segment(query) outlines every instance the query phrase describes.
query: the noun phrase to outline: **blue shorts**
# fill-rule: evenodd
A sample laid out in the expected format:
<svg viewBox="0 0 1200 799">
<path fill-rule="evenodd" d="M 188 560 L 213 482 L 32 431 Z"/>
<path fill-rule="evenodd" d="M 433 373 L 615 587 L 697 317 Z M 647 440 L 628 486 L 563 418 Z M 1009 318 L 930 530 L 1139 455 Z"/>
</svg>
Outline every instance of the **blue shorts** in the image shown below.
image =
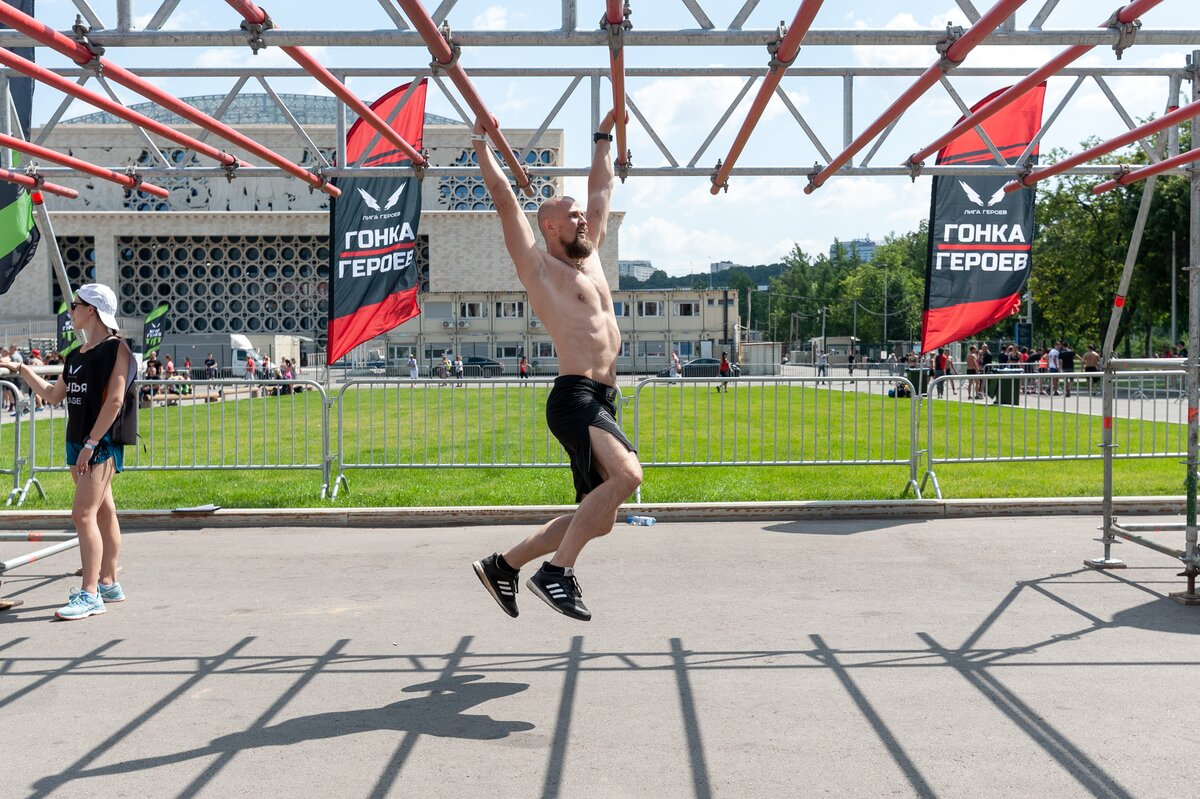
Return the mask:
<svg viewBox="0 0 1200 799">
<path fill-rule="evenodd" d="M 106 435 L 101 440 L 89 462 L 92 466 L 106 461 L 111 457 L 114 463 L 116 473 L 123 472 L 123 459 L 124 451 L 123 447 L 113 443 L 110 436 Z M 67 466 L 73 466 L 77 463 L 78 457 L 83 448 L 83 442 L 66 442 L 66 462 Z"/>
</svg>

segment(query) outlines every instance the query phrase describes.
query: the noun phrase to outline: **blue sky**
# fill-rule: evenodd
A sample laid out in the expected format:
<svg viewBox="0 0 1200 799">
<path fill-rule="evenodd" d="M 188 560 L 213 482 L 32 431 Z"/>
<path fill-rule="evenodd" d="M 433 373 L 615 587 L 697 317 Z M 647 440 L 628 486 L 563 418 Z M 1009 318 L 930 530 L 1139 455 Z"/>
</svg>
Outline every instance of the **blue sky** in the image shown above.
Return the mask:
<svg viewBox="0 0 1200 799">
<path fill-rule="evenodd" d="M 701 270 L 716 259 L 752 264 L 779 260 L 796 244 L 811 252 L 825 251 L 833 240 L 911 231 L 928 212 L 929 178 L 835 177 L 813 195 L 803 195 L 804 178 L 733 177 L 728 193 L 713 197 L 706 178 L 634 177 L 618 188 L 613 207 L 626 212 L 621 238 L 621 258 L 649 259 L 672 275 Z M 689 161 L 745 81 L 737 77 L 630 79 L 627 90 L 678 159 Z M 943 28 L 946 23 L 969 24 L 954 0 L 827 1 L 812 28 Z M 376 0 L 343 0 L 336 4 L 311 0 L 263 0 L 280 27 L 295 29 L 370 29 L 394 27 Z M 475 84 L 504 127 L 538 127 L 569 81 L 556 79 L 478 79 Z M 822 158 L 780 101 L 774 99 L 737 165 L 809 165 Z M 560 0 L 527 0 L 517 3 L 460 0 L 448 20 L 461 29 L 533 30 L 559 27 Z M 895 164 L 951 126 L 960 113 L 945 91 L 935 86 L 903 119 L 872 161 L 877 165 Z M 1095 83 L 1089 81 L 1079 90 L 1042 145 L 1072 150 L 1088 135 L 1113 136 L 1127 129 Z M 275 49 L 252 56 L 247 48 L 147 48 L 109 52 L 123 66 L 255 64 L 291 67 L 290 59 Z M 832 154 L 841 150 L 841 79 L 788 78 L 782 86 Z M 606 48 L 467 48 L 461 60 L 468 73 L 476 66 L 607 66 Z M 628 48 L 627 66 L 765 66 L 765 48 L 757 47 Z M 865 65 L 927 67 L 934 59 L 931 47 L 868 48 L 815 46 L 802 49 L 796 65 L 821 66 Z M 317 48 L 314 53 L 330 66 L 424 66 L 430 59 L 424 48 Z M 569 163 L 584 163 L 590 146 L 590 95 L 584 84 L 552 123 L 566 131 Z M 1135 119 L 1162 112 L 1166 100 L 1166 79 L 1122 78 L 1110 82 L 1113 91 Z M 167 28 L 221 30 L 235 27 L 240 18 L 222 0 L 183 0 Z M 1109 46 L 1097 46 L 1077 65 L 1182 66 L 1188 48 L 1136 45 L 1118 62 Z M 912 78 L 873 78 L 855 82 L 856 133 L 911 83 Z M 634 0 L 632 21 L 637 30 L 695 28 L 697 24 L 680 0 Z M 1062 47 L 978 47 L 964 66 L 1040 66 Z M 1045 29 L 1095 28 L 1117 6 L 1088 0 L 1063 0 L 1045 25 Z M 1195 0 L 1166 0 L 1143 18 L 1147 29 L 1200 29 L 1200 7 Z M 744 27 L 762 30 L 793 18 L 799 0 L 762 0 Z M 725 154 L 756 90 L 752 89 L 697 164 L 709 168 Z M 155 81 L 178 96 L 228 91 L 233 79 L 192 80 L 166 79 Z M 59 29 L 69 28 L 77 11 L 69 0 L 38 0 L 38 18 Z M 634 125 L 629 136 L 635 165 L 666 165 L 648 136 Z M 969 104 L 1013 79 L 964 77 L 953 84 Z M 741 0 L 699 0 L 718 27 L 724 27 L 742 5 Z M 53 90 L 41 90 L 35 104 L 35 124 L 47 120 L 61 98 Z M 275 82 L 278 92 L 325 93 L 311 78 Z M 361 97 L 375 98 L 395 82 L 363 79 L 350 84 Z M 604 2 L 579 2 L 580 28 L 599 21 Z M 1047 115 L 1069 88 L 1073 79 L 1055 78 L 1048 84 Z M 160 4 L 159 0 L 133 0 L 137 25 L 144 25 Z M 453 117 L 457 114 L 445 99 L 431 91 L 428 111 Z M 90 0 L 107 25 L 115 25 L 115 2 Z M 1043 0 L 1029 0 L 1017 20 L 1022 28 L 1043 5 Z M 67 66 L 66 60 L 43 49 L 37 54 L 41 63 Z M 582 197 L 582 179 L 571 179 L 567 190 Z M 992 6 L 985 0 L 974 0 L 981 12 Z M 87 113 L 88 107 L 77 104 L 70 113 Z M 128 103 L 141 99 L 121 91 Z"/>
</svg>

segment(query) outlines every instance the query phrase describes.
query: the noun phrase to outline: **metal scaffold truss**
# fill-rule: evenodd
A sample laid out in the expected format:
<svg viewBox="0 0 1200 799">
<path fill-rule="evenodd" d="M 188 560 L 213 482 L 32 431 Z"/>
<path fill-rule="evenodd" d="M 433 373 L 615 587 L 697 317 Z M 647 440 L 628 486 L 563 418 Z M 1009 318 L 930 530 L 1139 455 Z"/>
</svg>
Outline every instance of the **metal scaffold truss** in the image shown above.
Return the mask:
<svg viewBox="0 0 1200 799">
<path fill-rule="evenodd" d="M 807 192 L 815 191 L 831 176 L 1003 173 L 1024 181 L 1033 167 L 1027 157 L 1008 165 L 996 150 L 996 164 L 943 166 L 924 162 L 952 133 L 905 157 L 891 159 L 886 147 L 907 116 L 922 113 L 921 98 L 927 93 L 966 112 L 975 81 L 1015 82 L 1010 99 L 1050 76 L 1067 86 L 1048 113 L 1038 142 L 1070 111 L 1083 86 L 1095 87 L 1111 107 L 1117 136 L 1138 128 L 1127 97 L 1162 96 L 1162 110 L 1177 107 L 1184 82 L 1192 80 L 1189 64 L 1150 67 L 1124 66 L 1114 60 L 1130 47 L 1195 45 L 1200 32 L 1169 27 L 1152 15 L 1160 0 L 1135 0 L 1092 29 L 1051 29 L 1059 1 L 1002 0 L 982 13 L 970 0 L 956 0 L 971 27 L 936 30 L 819 29 L 821 0 L 804 0 L 790 23 L 768 28 L 746 27 L 762 18 L 757 0 L 731 4 L 678 0 L 679 29 L 640 29 L 630 2 L 542 3 L 552 28 L 540 30 L 471 30 L 455 19 L 458 0 L 444 0 L 430 12 L 417 0 L 357 0 L 355 14 L 370 30 L 288 30 L 286 4 L 272 15 L 252 2 L 207 3 L 213 30 L 185 29 L 189 0 L 162 0 L 135 8 L 132 0 L 102 4 L 73 0 L 78 19 L 31 21 L 0 7 L 0 20 L 15 30 L 0 32 L 0 60 L 7 76 L 28 75 L 66 95 L 37 135 L 43 143 L 61 121 L 87 102 L 204 157 L 176 164 L 146 137 L 153 164 L 96 166 L 124 177 L 126 188 L 153 190 L 143 179 L 292 175 L 316 190 L 337 194 L 327 180 L 363 170 L 321 158 L 315 169 L 294 164 L 221 122 L 224 113 L 242 92 L 265 92 L 308 149 L 317 137 L 291 112 L 280 82 L 312 77 L 338 99 L 337 138 L 358 115 L 409 155 L 415 166 L 388 168 L 396 174 L 471 175 L 473 166 L 433 166 L 369 112 L 354 85 L 387 77 L 399 83 L 427 77 L 465 125 L 480 117 L 518 185 L 528 189 L 531 176 L 521 157 L 554 124 L 585 141 L 607 107 L 627 110 L 630 122 L 617 127 L 617 173 L 622 177 L 708 177 L 714 193 L 744 176 L 780 175 L 808 178 Z M 668 129 L 636 101 L 634 88 L 649 81 L 686 81 L 722 78 L 738 89 L 696 113 L 697 124 L 689 130 Z M 132 47 L 153 64 L 153 48 L 229 48 L 232 55 L 280 48 L 297 66 L 230 66 L 226 68 L 153 65 L 130 70 L 117 65 Z M 488 86 L 499 80 L 538 81 L 529 101 L 544 104 L 534 135 L 510 143 L 487 111 Z M 639 67 L 637 53 L 667 48 L 708 48 L 714 55 L 735 48 L 762 51 L 761 67 Z M 1062 53 L 1047 63 L 972 68 L 968 53 L 980 45 L 1062 47 Z M 150 126 L 122 103 L 112 82 L 149 99 L 204 129 L 198 137 Z M 212 115 L 203 114 L 155 87 L 161 79 L 193 79 L 223 86 L 224 100 Z M 485 51 L 511 47 L 562 48 L 562 67 L 471 66 Z M 903 48 L 920 67 L 843 64 L 846 48 Z M 864 97 L 879 97 L 878 83 L 910 78 L 916 81 L 867 125 L 859 119 Z M 557 164 L 536 166 L 537 176 L 583 176 L 590 170 L 590 153 L 565 148 Z M 388 59 L 368 58 L 363 66 L 322 66 L 311 48 L 358 53 L 361 48 L 389 48 Z M 37 66 L 7 49 L 32 44 L 68 57 L 76 66 Z M 793 137 L 790 148 L 749 149 L 756 126 L 769 124 Z M 1079 162 L 1064 171 L 1115 179 L 1131 171 Z M 55 179 L 83 173 L 78 164 L 39 167 L 38 176 Z M 1111 53 L 1106 66 L 1070 66 L 1092 48 Z M 794 100 L 797 92 L 821 85 L 821 102 L 805 109 Z M 586 51 L 605 53 L 610 66 L 568 65 Z M 1175 149 L 1158 156 L 1143 137 L 1141 145 L 1153 164 L 1179 155 Z M 208 143 L 221 138 L 243 153 L 241 162 Z M 785 109 L 768 122 L 759 121 L 768 102 Z M 956 135 L 984 119 L 983 109 L 952 131 Z M 582 104 L 591 114 L 563 113 Z M 812 50 L 799 60 L 801 46 Z"/>
</svg>

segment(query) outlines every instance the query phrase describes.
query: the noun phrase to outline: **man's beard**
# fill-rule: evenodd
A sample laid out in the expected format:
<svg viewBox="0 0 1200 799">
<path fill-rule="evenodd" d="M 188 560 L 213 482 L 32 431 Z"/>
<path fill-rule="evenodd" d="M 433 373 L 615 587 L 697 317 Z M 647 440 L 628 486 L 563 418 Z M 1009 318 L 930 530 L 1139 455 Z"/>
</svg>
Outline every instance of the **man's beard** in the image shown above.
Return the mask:
<svg viewBox="0 0 1200 799">
<path fill-rule="evenodd" d="M 581 259 L 589 256 L 595 251 L 595 245 L 593 241 L 587 237 L 586 232 L 580 231 L 575 238 L 565 244 L 565 250 L 568 256 L 575 259 Z"/>
</svg>

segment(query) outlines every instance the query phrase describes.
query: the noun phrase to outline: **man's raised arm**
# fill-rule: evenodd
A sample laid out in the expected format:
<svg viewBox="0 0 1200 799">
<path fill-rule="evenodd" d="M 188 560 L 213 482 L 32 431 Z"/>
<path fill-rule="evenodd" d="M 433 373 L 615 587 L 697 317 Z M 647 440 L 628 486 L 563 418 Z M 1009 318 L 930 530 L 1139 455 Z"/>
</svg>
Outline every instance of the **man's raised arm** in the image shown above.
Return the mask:
<svg viewBox="0 0 1200 799">
<path fill-rule="evenodd" d="M 611 204 L 611 197 L 615 179 L 614 167 L 611 155 L 612 130 L 615 125 L 614 113 L 610 110 L 601 122 L 596 133 L 593 160 L 588 182 L 587 220 L 592 239 L 598 248 L 606 236 L 607 221 Z"/>
<path fill-rule="evenodd" d="M 494 158 L 490 145 L 484 134 L 482 122 L 477 118 L 472 138 L 483 180 L 501 220 L 506 247 L 519 273 L 541 266 L 541 259 L 536 248 L 536 238 L 509 181 Z"/>
</svg>

